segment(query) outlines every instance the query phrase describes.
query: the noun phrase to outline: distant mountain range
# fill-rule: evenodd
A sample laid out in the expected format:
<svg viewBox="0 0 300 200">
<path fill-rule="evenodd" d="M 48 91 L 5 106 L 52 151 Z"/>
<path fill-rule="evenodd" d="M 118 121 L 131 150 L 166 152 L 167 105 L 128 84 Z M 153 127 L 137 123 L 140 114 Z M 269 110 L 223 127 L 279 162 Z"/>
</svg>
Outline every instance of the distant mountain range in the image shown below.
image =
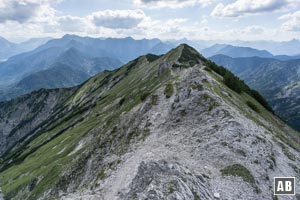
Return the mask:
<svg viewBox="0 0 300 200">
<path fill-rule="evenodd" d="M 262 58 L 258 57 L 240 58 L 233 58 L 223 55 L 217 55 L 209 58 L 214 62 L 227 68 L 233 72 L 253 88 L 262 93 L 272 106 L 278 115 L 288 122 L 291 126 L 300 131 L 300 105 L 300 59 L 284 61 L 277 60 L 273 58 Z"/>
<path fill-rule="evenodd" d="M 267 51 L 265 50 L 259 50 L 248 47 L 240 47 L 224 44 L 218 44 L 214 45 L 201 51 L 202 54 L 206 57 L 210 57 L 214 55 L 221 54 L 229 56 L 234 58 L 239 57 L 251 57 L 255 56 L 262 57 L 273 57 L 273 55 Z"/>
<path fill-rule="evenodd" d="M 261 50 L 266 50 L 270 52 L 274 55 L 290 55 L 292 56 L 300 54 L 300 41 L 297 39 L 293 39 L 289 41 L 284 41 L 280 42 L 276 41 L 236 41 L 231 43 L 232 45 L 245 46 L 255 48 Z"/>
<path fill-rule="evenodd" d="M 43 88 L 62 88 L 74 86 L 80 84 L 92 76 L 104 70 L 112 70 L 122 65 L 121 61 L 117 59 L 109 57 L 94 57 L 84 54 L 74 47 L 65 50 L 65 51 L 60 48 L 50 48 L 25 57 L 19 60 L 18 57 L 10 59 L 10 60 L 4 63 L 0 64 L 0 71 L 3 78 L 1 83 L 5 84 L 5 80 L 10 84 L 2 89 L 0 92 L 0 100 L 4 100 L 16 97 L 17 96 L 31 92 L 31 91 Z M 19 67 L 23 65 L 23 69 Z"/>
<path fill-rule="evenodd" d="M 300 56 L 300 41 L 297 39 L 293 39 L 289 41 L 284 41 L 280 42 L 276 41 L 242 41 L 238 40 L 234 41 L 210 40 L 191 40 L 184 38 L 179 40 L 170 40 L 155 44 L 159 46 L 163 44 L 169 50 L 171 49 L 168 47 L 173 47 L 183 43 L 189 44 L 195 48 L 199 51 L 201 51 L 206 48 L 208 48 L 216 44 L 224 44 L 243 47 L 248 47 L 259 50 L 265 50 L 274 55 L 283 55 L 296 56 L 294 55 Z M 0 37 L 0 61 L 5 60 L 12 56 L 25 52 L 30 51 L 45 43 L 52 38 L 34 38 L 18 44 L 9 41 L 2 37 Z M 153 39 L 152 42 L 159 42 L 159 39 Z M 105 40 L 109 38 L 99 38 Z M 155 51 L 157 47 L 156 47 L 152 50 Z M 68 35 L 66 36 L 72 37 L 72 35 Z M 127 62 L 124 59 L 123 62 Z M 131 37 L 127 39 L 132 39 Z"/>
<path fill-rule="evenodd" d="M 33 50 L 10 57 L 7 61 L 0 63 L 0 101 L 7 100 L 29 92 L 43 88 L 63 88 L 70 87 L 81 84 L 90 77 L 104 70 L 112 70 L 137 57 L 149 53 L 159 55 L 165 53 L 181 42 L 185 42 L 194 45 L 197 49 L 201 49 L 210 44 L 210 42 L 191 41 L 186 39 L 169 41 L 165 42 L 158 39 L 148 39 L 136 40 L 130 37 L 124 38 L 98 38 L 82 37 L 74 35 L 67 35 L 58 39 L 33 39 L 18 45 L 22 51 L 39 46 Z M 260 50 L 249 47 L 236 46 L 225 44 L 216 44 L 201 51 L 204 56 L 211 57 L 217 63 L 227 67 L 253 87 L 257 89 L 264 94 L 273 106 L 282 105 L 281 101 L 277 99 L 279 92 L 291 91 L 283 89 L 292 85 L 295 90 L 294 83 L 298 81 L 295 77 L 292 81 L 288 80 L 284 80 L 284 84 L 277 87 L 273 85 L 264 90 L 262 85 L 256 85 L 249 80 L 250 75 L 255 76 L 259 75 L 255 67 L 269 64 L 283 66 L 291 60 L 296 59 L 300 59 L 300 55 L 291 56 L 285 55 L 275 55 L 265 50 Z M 278 46 L 282 45 L 284 50 L 290 45 L 292 49 L 297 47 L 299 40 L 291 40 L 293 41 L 279 43 L 273 42 Z M 0 49 L 13 49 L 15 44 L 8 41 L 2 38 L 0 41 L 2 45 Z M 239 43 L 253 47 L 254 42 Z M 296 99 L 296 92 L 291 92 L 291 99 Z M 282 116 L 287 115 L 279 110 L 275 109 Z M 290 103 L 285 98 L 286 104 Z M 267 70 L 266 74 L 271 73 Z M 217 54 L 224 54 L 222 56 Z"/>
<path fill-rule="evenodd" d="M 297 39 L 293 39 L 289 41 L 246 41 L 236 40 L 232 41 L 220 40 L 189 40 L 185 38 L 181 40 L 170 40 L 170 42 L 176 45 L 177 44 L 186 43 L 194 47 L 200 52 L 204 49 L 212 46 L 216 44 L 225 44 L 234 46 L 247 47 L 248 47 L 259 50 L 265 50 L 274 55 L 286 55 L 291 56 L 300 55 L 300 41 Z"/>
<path fill-rule="evenodd" d="M 172 43 L 165 43 L 157 39 L 147 40 L 148 39 L 138 40 L 134 40 L 133 38 L 113 39 L 114 38 L 102 39 L 85 37 L 81 37 L 73 35 L 66 35 L 59 39 L 53 39 L 31 51 L 11 57 L 6 62 L 0 63 L 0 100 L 5 100 L 42 88 L 59 88 L 75 86 L 83 82 L 88 78 L 104 70 L 112 70 L 122 65 L 122 63 L 127 62 L 139 56 L 147 53 L 162 54 L 173 48 Z"/>
<path fill-rule="evenodd" d="M 102 71 L 107 70 L 112 70 L 122 65 L 122 63 L 117 59 L 106 57 L 89 58 L 83 56 L 75 49 L 71 49 L 61 55 L 57 60 L 50 68 L 30 74 L 17 83 L 9 93 L 12 91 L 17 94 L 19 93 L 22 94 L 29 93 L 30 91 L 37 90 L 43 88 L 65 88 L 74 86 L 80 84 L 85 81 L 90 77 Z"/>
<path fill-rule="evenodd" d="M 215 40 L 189 40 L 185 39 L 182 41 L 196 47 L 198 51 L 202 51 L 204 49 L 212 46 L 216 44 L 225 44 L 235 46 L 248 47 L 253 48 L 259 50 L 265 50 L 269 52 L 274 55 L 287 55 L 292 56 L 299 55 L 300 53 L 300 41 L 297 39 L 293 39 L 289 41 L 245 41 L 237 40 L 233 41 Z M 176 40 L 172 42 L 176 43 Z"/>
<path fill-rule="evenodd" d="M 265 50 L 260 50 L 248 47 L 235 46 L 226 44 L 216 44 L 212 46 L 204 49 L 200 52 L 206 57 L 210 57 L 216 55 L 225 55 L 234 58 L 253 57 L 272 58 L 279 60 L 285 60 L 300 59 L 300 55 L 289 56 L 287 55 L 277 55 L 275 56 L 269 52 Z"/>
<path fill-rule="evenodd" d="M 164 43 L 158 39 L 148 39 L 136 40 L 130 37 L 124 38 L 105 38 L 107 39 L 85 37 L 81 37 L 74 35 L 66 35 L 59 39 L 55 39 L 50 41 L 46 44 L 41 46 L 35 50 L 35 52 L 40 51 L 47 49 L 51 47 L 63 47 L 65 48 L 70 46 L 78 48 L 83 52 L 85 52 L 91 56 L 99 56 L 99 55 L 111 57 L 119 59 L 123 62 L 127 62 L 136 58 L 137 57 L 146 53 L 162 54 L 174 47 L 171 43 Z"/>
<path fill-rule="evenodd" d="M 46 43 L 47 41 L 51 39 L 52 38 L 34 38 L 18 44 L 17 43 L 13 43 L 9 41 L 2 37 L 0 37 L 0 61 L 3 60 L 5 60 L 12 56 L 25 52 L 30 51 L 36 48 L 41 45 Z"/>
</svg>

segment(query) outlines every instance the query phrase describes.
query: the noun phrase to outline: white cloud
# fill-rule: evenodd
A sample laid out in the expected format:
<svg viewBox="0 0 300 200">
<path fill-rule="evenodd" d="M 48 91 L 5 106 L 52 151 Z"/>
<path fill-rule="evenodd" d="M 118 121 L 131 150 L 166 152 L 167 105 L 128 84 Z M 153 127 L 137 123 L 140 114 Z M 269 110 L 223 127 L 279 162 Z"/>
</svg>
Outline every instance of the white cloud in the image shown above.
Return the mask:
<svg viewBox="0 0 300 200">
<path fill-rule="evenodd" d="M 255 26 L 249 26 L 243 29 L 242 30 L 243 33 L 249 35 L 247 34 L 256 35 L 260 35 L 264 33 L 265 33 L 266 29 L 264 27 L 253 25 Z"/>
<path fill-rule="evenodd" d="M 256 14 L 260 13 L 271 12 L 282 9 L 290 7 L 295 7 L 299 6 L 299 1 L 295 0 L 250 0 L 252 1 L 246 0 L 238 0 L 233 3 L 226 5 L 219 3 L 214 9 L 211 14 L 212 16 L 221 17 L 233 17 L 242 16 L 248 14 Z"/>
<path fill-rule="evenodd" d="M 134 36 L 139 33 L 144 29 L 150 24 L 152 24 L 151 18 L 146 16 L 142 10 L 105 10 L 92 13 L 89 15 L 81 17 L 69 15 L 61 16 L 54 16 L 51 23 L 40 24 L 43 28 L 45 33 L 58 35 L 62 35 L 67 33 L 80 35 L 84 36 L 88 35 L 98 37 L 121 37 Z"/>
<path fill-rule="evenodd" d="M 182 38 L 183 36 L 184 31 L 182 31 L 184 26 L 184 23 L 188 21 L 188 19 L 184 18 L 179 18 L 171 19 L 163 21 L 159 20 L 152 20 L 151 18 L 147 18 L 147 20 L 146 20 L 135 29 L 133 34 L 139 37 L 140 38 L 145 37 L 150 38 L 154 38 L 154 37 L 163 39 L 178 38 Z"/>
<path fill-rule="evenodd" d="M 141 10 L 105 10 L 92 13 L 89 15 L 83 17 L 73 16 L 69 15 L 65 16 L 54 17 L 54 23 L 44 25 L 44 31 L 48 33 L 58 34 L 58 33 L 62 34 L 69 33 L 81 35 L 88 35 L 98 37 L 120 37 L 135 36 L 141 34 L 144 30 L 148 30 L 154 24 L 153 20 L 149 17 Z"/>
<path fill-rule="evenodd" d="M 0 22 L 12 21 L 16 21 L 20 23 L 23 23 L 27 21 L 32 17 L 36 15 L 37 9 L 39 8 L 39 4 L 38 4 L 34 2 L 28 2 L 8 1 L 3 1 L 1 2 L 0 13 Z"/>
<path fill-rule="evenodd" d="M 204 6 L 216 0 L 133 0 L 141 9 L 127 10 L 102 10 L 82 16 L 68 15 L 55 9 L 60 8 L 53 5 L 62 0 L 0 0 L 0 30 L 1 36 L 10 38 L 39 37 L 47 37 L 45 36 L 59 37 L 67 33 L 84 36 L 101 37 L 124 37 L 131 36 L 135 38 L 145 38 L 178 39 L 184 38 L 193 39 L 218 39 L 233 40 L 238 39 L 243 40 L 280 39 L 286 40 L 293 37 L 299 37 L 297 34 L 300 28 L 299 19 L 300 11 L 293 13 L 291 8 L 290 13 L 279 18 L 283 20 L 282 29 L 280 27 L 269 29 L 255 25 L 252 23 L 244 24 L 245 28 L 238 28 L 232 24 L 222 25 L 212 23 L 215 19 L 208 15 L 195 15 L 190 18 L 179 18 L 168 19 L 162 14 L 156 14 L 161 10 L 149 10 L 145 13 L 142 9 L 147 8 L 172 8 L 176 9 L 191 6 Z M 300 0 L 268 0 L 262 1 L 254 0 L 250 1 L 238 0 L 233 3 L 227 5 L 219 4 L 214 10 L 216 16 L 224 17 L 235 16 L 241 16 L 246 14 L 273 11 L 289 7 L 294 8 L 300 4 Z M 174 10 L 181 16 L 186 17 L 186 10 Z"/>
<path fill-rule="evenodd" d="M 214 1 L 212 0 L 133 0 L 134 4 L 139 7 L 154 9 L 166 8 L 170 8 L 175 9 L 186 7 L 191 7 L 197 5 L 204 7 L 212 3 Z"/>
<path fill-rule="evenodd" d="M 101 11 L 93 13 L 87 17 L 97 26 L 100 27 L 104 27 L 114 29 L 129 29 L 135 27 L 145 19 L 146 17 L 145 13 L 141 10 L 137 9 L 138 10 L 109 10 Z"/>
<path fill-rule="evenodd" d="M 23 23 L 37 21 L 37 22 L 48 21 L 51 16 L 52 18 L 55 14 L 55 9 L 52 8 L 51 5 L 58 2 L 58 0 L 0 0 L 0 23 L 4 23 L 10 21 L 14 21 L 22 24 Z"/>
<path fill-rule="evenodd" d="M 285 31 L 290 31 L 299 32 L 300 30 L 300 11 L 298 11 L 296 12 L 287 14 L 280 17 L 279 19 L 284 20 L 286 20 L 287 21 L 282 24 L 282 29 L 287 30 Z"/>
<path fill-rule="evenodd" d="M 82 32 L 86 30 L 89 25 L 89 23 L 85 18 L 81 18 L 81 17 L 67 15 L 67 16 L 58 17 L 57 20 L 57 24 L 60 30 L 68 32 Z"/>
<path fill-rule="evenodd" d="M 194 25 L 186 26 L 180 26 L 179 25 L 177 34 L 171 35 L 170 39 L 171 38 L 175 38 L 179 39 L 184 37 L 193 40 L 265 40 L 266 38 L 271 39 L 281 39 L 282 33 L 278 34 L 275 29 L 270 29 L 259 26 L 249 26 L 242 28 L 235 28 L 229 27 L 228 29 L 224 30 L 221 31 L 211 27 L 208 25 L 200 25 L 202 21 L 199 21 L 196 30 Z"/>
</svg>

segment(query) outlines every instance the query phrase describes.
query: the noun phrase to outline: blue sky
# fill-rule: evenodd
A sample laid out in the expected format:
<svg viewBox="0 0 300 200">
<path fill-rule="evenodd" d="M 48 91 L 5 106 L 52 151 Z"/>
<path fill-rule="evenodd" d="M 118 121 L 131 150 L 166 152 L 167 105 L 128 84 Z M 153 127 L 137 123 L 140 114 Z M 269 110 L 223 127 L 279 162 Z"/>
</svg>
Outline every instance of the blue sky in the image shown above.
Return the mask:
<svg viewBox="0 0 300 200">
<path fill-rule="evenodd" d="M 124 37 L 131 36 L 138 39 L 143 38 L 177 39 L 186 38 L 196 40 L 287 40 L 294 38 L 300 39 L 300 0 L 294 0 L 176 0 L 75 0 L 0 0 L 0 28 L 1 36 L 14 41 L 19 41 L 34 37 L 60 37 L 65 34 L 75 34 L 84 36 L 99 37 Z"/>
</svg>

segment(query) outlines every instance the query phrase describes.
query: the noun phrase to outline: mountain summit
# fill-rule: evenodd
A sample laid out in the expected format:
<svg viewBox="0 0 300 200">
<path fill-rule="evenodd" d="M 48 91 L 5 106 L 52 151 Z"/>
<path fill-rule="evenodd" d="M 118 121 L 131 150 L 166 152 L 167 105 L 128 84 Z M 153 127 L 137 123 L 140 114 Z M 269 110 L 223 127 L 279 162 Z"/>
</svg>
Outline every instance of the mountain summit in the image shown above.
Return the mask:
<svg viewBox="0 0 300 200">
<path fill-rule="evenodd" d="M 274 115 L 263 98 L 256 92 L 251 89 L 229 71 L 207 60 L 190 46 L 183 44 L 163 55 L 159 56 L 150 54 L 140 57 L 113 71 L 105 71 L 91 78 L 80 86 L 68 89 L 40 90 L 13 100 L 0 104 L 0 187 L 5 199 L 146 199 L 273 199 L 273 176 L 299 176 L 299 163 L 300 139 L 299 134 L 290 128 Z"/>
</svg>

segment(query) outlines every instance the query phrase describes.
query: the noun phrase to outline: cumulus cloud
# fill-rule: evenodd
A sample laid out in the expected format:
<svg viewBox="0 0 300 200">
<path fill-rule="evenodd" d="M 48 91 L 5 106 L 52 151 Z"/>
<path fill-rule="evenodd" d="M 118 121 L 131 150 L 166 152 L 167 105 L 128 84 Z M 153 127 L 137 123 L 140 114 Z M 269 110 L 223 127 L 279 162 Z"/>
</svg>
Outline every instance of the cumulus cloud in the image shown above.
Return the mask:
<svg viewBox="0 0 300 200">
<path fill-rule="evenodd" d="M 214 9 L 211 14 L 212 16 L 221 17 L 233 17 L 242 16 L 246 14 L 254 14 L 274 11 L 293 6 L 297 6 L 299 3 L 299 1 L 293 0 L 250 0 L 252 1 L 246 0 L 238 0 L 233 3 L 226 5 L 219 3 Z"/>
<path fill-rule="evenodd" d="M 49 18 L 50 16 L 54 16 L 55 12 L 55 11 L 50 5 L 59 1 L 57 0 L 0 0 L 0 23 L 3 23 L 9 21 L 14 21 L 22 24 L 23 23 L 34 20 L 41 21 L 46 21 L 46 18 Z"/>
<path fill-rule="evenodd" d="M 286 20 L 287 21 L 282 24 L 282 29 L 289 31 L 293 31 L 298 32 L 300 31 L 300 11 L 298 11 L 296 12 L 287 14 L 280 17 L 279 19 L 284 20 Z"/>
<path fill-rule="evenodd" d="M 88 20 L 89 18 L 96 26 L 100 27 L 104 27 L 114 29 L 129 29 L 135 27 L 143 21 L 146 17 L 145 13 L 141 10 L 137 9 L 138 10 L 108 10 L 96 12 L 88 16 Z"/>
<path fill-rule="evenodd" d="M 188 7 L 192 6 L 199 5 L 204 7 L 212 3 L 213 0 L 133 0 L 134 4 L 140 7 L 151 8 L 151 9 L 170 8 L 175 9 L 179 8 Z"/>
<path fill-rule="evenodd" d="M 0 7 L 0 22 L 12 21 L 16 21 L 20 23 L 23 23 L 27 21 L 36 14 L 39 4 L 32 2 L 26 2 L 10 1 L 6 1 L 5 5 L 3 2 L 1 9 Z"/>
<path fill-rule="evenodd" d="M 164 8 L 172 8 L 176 9 L 191 6 L 204 6 L 216 0 L 133 0 L 141 9 L 127 10 L 104 10 L 88 14 L 84 16 L 77 16 L 67 15 L 56 10 L 54 4 L 62 0 L 0 0 L 0 31 L 2 36 L 13 38 L 22 38 L 26 32 L 26 37 L 43 37 L 48 36 L 59 37 L 67 33 L 85 36 L 102 37 L 124 37 L 131 36 L 137 38 L 152 38 L 157 37 L 163 39 L 179 39 L 183 38 L 196 39 L 239 39 L 243 40 L 272 39 L 284 39 L 297 36 L 300 26 L 299 21 L 300 11 L 284 15 L 278 19 L 283 20 L 282 29 L 278 28 L 270 29 L 258 26 L 250 26 L 242 28 L 233 27 L 230 25 L 215 29 L 209 26 L 210 24 L 211 16 L 203 16 L 195 21 L 195 18 L 176 18 L 168 19 L 164 17 L 158 19 L 156 15 L 147 15 L 142 9 L 147 8 L 155 9 Z M 247 14 L 273 11 L 288 7 L 299 6 L 300 0 L 264 0 L 266 1 L 256 0 L 249 1 L 241 0 L 236 0 L 235 2 L 227 5 L 219 4 L 214 10 L 216 16 L 224 17 L 235 16 L 241 16 Z M 152 10 L 148 13 L 154 13 L 158 11 Z"/>
<path fill-rule="evenodd" d="M 85 31 L 87 26 L 88 26 L 88 22 L 85 18 L 81 18 L 81 17 L 67 15 L 67 16 L 58 17 L 57 19 L 57 23 L 59 27 L 60 30 L 68 32 L 81 32 Z"/>
<path fill-rule="evenodd" d="M 249 34 L 254 35 L 259 35 L 265 33 L 265 28 L 262 28 L 264 27 L 253 25 L 255 26 L 249 26 L 242 30 L 243 33 L 247 35 Z"/>
</svg>

